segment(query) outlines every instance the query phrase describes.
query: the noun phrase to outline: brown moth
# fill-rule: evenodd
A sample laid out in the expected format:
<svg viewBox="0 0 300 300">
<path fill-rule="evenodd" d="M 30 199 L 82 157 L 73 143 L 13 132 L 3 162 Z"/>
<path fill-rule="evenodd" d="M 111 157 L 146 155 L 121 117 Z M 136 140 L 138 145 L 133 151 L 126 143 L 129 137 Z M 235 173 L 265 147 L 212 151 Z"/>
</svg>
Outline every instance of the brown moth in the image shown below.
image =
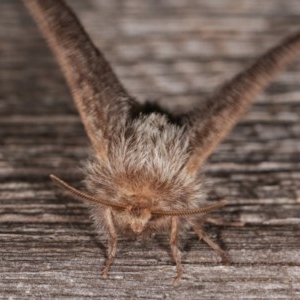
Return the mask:
<svg viewBox="0 0 300 300">
<path fill-rule="evenodd" d="M 177 244 L 179 229 L 192 227 L 199 237 L 221 256 L 224 263 L 229 263 L 229 257 L 201 230 L 201 224 L 206 221 L 205 215 L 227 204 L 225 200 L 209 204 L 200 167 L 216 147 L 226 136 L 248 108 L 255 98 L 284 67 L 295 58 L 300 48 L 300 31 L 289 37 L 255 61 L 251 66 L 239 74 L 187 114 L 175 117 L 159 108 L 154 107 L 150 109 L 138 103 L 127 92 L 121 84 L 101 52 L 96 48 L 72 11 L 62 0 L 23 0 L 54 53 L 63 71 L 84 125 L 93 147 L 94 153 L 87 163 L 85 170 L 85 181 L 89 194 L 82 193 L 55 176 L 50 176 L 58 185 L 76 197 L 90 203 L 92 216 L 98 229 L 108 233 L 109 237 L 109 246 L 108 257 L 101 274 L 105 279 L 116 254 L 118 233 L 146 234 L 169 230 L 171 251 L 177 267 L 176 283 L 182 275 L 183 271 Z"/>
</svg>

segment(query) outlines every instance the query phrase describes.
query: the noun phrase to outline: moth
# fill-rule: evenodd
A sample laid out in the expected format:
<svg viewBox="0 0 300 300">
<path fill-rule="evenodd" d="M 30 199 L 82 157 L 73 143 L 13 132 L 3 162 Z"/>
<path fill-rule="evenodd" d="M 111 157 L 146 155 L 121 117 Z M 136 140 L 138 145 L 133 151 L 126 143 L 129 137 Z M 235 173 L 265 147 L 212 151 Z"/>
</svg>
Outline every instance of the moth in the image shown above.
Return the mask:
<svg viewBox="0 0 300 300">
<path fill-rule="evenodd" d="M 206 220 L 206 214 L 227 205 L 226 199 L 212 203 L 208 201 L 201 167 L 212 152 L 225 137 L 247 110 L 255 98 L 288 63 L 295 59 L 300 48 L 300 32 L 295 33 L 261 56 L 251 65 L 194 107 L 187 113 L 175 116 L 156 105 L 143 105 L 138 102 L 125 90 L 102 53 L 97 49 L 72 11 L 62 0 L 23 0 L 55 55 L 64 74 L 92 146 L 93 153 L 86 163 L 85 172 L 85 181 L 88 192 L 82 192 L 72 187 L 54 175 L 50 176 L 59 186 L 74 196 L 89 203 L 91 207 L 91 214 L 97 228 L 107 233 L 109 237 L 108 255 L 101 275 L 105 279 L 116 254 L 118 234 L 133 234 L 140 235 L 166 231 L 170 231 L 170 248 L 178 271 L 173 283 L 178 282 L 183 273 L 178 242 L 179 230 L 193 228 L 199 237 L 221 256 L 223 262 L 230 263 L 229 259 L 225 252 L 203 232 L 202 225 Z"/>
</svg>

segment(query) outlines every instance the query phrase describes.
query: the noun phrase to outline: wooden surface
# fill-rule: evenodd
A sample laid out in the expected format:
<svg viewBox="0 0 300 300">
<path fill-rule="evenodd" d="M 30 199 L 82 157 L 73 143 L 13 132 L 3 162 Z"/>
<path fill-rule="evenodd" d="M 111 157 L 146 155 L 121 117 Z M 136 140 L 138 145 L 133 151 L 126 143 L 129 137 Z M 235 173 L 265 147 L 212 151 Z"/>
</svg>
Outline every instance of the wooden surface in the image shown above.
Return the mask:
<svg viewBox="0 0 300 300">
<path fill-rule="evenodd" d="M 136 241 L 120 237 L 117 257 L 107 281 L 100 280 L 100 270 L 105 257 L 106 240 L 96 234 L 84 203 L 62 195 L 49 179 L 48 173 L 58 174 L 77 187 L 82 179 L 80 168 L 88 154 L 88 141 L 61 73 L 39 32 L 19 0 L 1 0 L 0 9 L 0 299 L 83 299 L 91 297 L 98 299 L 300 299 L 300 59 L 276 80 L 204 166 L 212 184 L 211 197 L 226 197 L 231 204 L 217 214 L 225 219 L 248 222 L 244 228 L 207 226 L 207 233 L 229 253 L 234 264 L 230 267 L 223 266 L 217 256 L 191 232 L 182 237 L 183 264 L 185 272 L 181 282 L 176 288 L 171 285 L 175 270 L 168 244 L 168 235 L 158 235 L 154 240 Z M 176 0 L 151 1 L 129 0 L 71 0 L 72 6 L 97 44 L 103 49 L 127 88 L 140 99 L 159 99 L 169 107 L 184 110 L 241 69 L 253 58 L 292 31 L 300 28 L 300 0 L 220 0 L 216 1 Z"/>
</svg>

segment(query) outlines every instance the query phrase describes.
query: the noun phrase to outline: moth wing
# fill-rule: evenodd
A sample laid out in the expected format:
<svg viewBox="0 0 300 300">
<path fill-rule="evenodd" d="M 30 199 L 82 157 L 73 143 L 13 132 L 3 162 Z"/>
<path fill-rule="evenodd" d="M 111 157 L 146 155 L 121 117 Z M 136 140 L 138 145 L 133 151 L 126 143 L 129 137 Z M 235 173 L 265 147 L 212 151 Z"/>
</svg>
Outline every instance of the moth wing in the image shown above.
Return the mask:
<svg viewBox="0 0 300 300">
<path fill-rule="evenodd" d="M 192 152 L 186 166 L 189 172 L 196 172 L 216 147 L 223 140 L 246 111 L 256 97 L 285 66 L 297 57 L 300 47 L 300 32 L 297 32 L 284 40 L 279 44 L 261 56 L 248 68 L 244 71 L 240 73 L 227 83 L 217 92 L 210 97 L 202 104 L 189 114 L 187 119 L 192 131 L 192 140 L 191 144 Z"/>
<path fill-rule="evenodd" d="M 22 0 L 30 12 L 54 53 L 64 74 L 74 99 L 87 133 L 95 149 L 100 156 L 105 156 L 107 152 L 107 147 L 109 135 L 109 131 L 115 126 L 122 126 L 122 122 L 125 122 L 126 117 L 137 103 L 129 96 L 101 52 L 97 49 L 72 11 L 62 0 Z"/>
</svg>

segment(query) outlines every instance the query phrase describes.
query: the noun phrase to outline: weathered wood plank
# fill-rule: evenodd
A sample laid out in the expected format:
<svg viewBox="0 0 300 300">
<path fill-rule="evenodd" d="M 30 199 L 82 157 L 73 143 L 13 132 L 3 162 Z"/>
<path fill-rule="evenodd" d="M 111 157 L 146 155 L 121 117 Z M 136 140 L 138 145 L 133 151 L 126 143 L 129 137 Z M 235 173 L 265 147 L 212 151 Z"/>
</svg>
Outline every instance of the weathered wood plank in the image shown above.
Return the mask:
<svg viewBox="0 0 300 300">
<path fill-rule="evenodd" d="M 191 232 L 181 237 L 185 272 L 181 284 L 174 288 L 170 282 L 175 270 L 170 254 L 167 235 L 159 235 L 152 240 L 130 240 L 120 237 L 118 256 L 107 281 L 100 280 L 100 269 L 105 257 L 106 237 L 97 237 L 84 204 L 61 194 L 49 181 L 48 173 L 57 173 L 79 187 L 82 177 L 79 167 L 88 155 L 88 141 L 63 78 L 47 46 L 19 0 L 1 0 L 0 5 L 0 299 L 83 299 L 93 297 L 97 299 L 221 299 L 300 299 L 300 158 L 300 57 L 265 93 L 209 160 L 205 169 L 212 182 L 211 198 L 226 197 L 231 204 L 216 215 L 229 220 L 241 220 L 248 223 L 244 228 L 224 227 L 207 227 L 207 232 L 227 250 L 234 264 L 230 267 L 221 266 L 218 257 Z M 95 41 L 104 51 L 128 89 L 141 99 L 154 98 L 177 110 L 185 110 L 239 70 L 253 58 L 289 32 L 300 28 L 300 4 L 298 0 L 256 0 L 252 1 L 230 0 L 207 1 L 185 0 L 144 1 L 134 0 L 116 1 L 94 0 L 84 1 L 74 0 L 70 3 Z"/>
</svg>

